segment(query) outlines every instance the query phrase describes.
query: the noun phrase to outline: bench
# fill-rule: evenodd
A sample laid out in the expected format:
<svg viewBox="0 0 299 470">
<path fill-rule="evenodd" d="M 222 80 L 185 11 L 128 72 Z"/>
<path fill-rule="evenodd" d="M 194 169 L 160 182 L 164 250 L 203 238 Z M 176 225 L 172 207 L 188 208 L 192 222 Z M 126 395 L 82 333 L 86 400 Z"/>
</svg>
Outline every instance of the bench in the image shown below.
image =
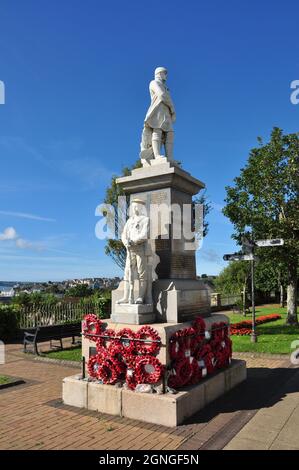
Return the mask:
<svg viewBox="0 0 299 470">
<path fill-rule="evenodd" d="M 33 347 L 35 354 L 39 355 L 37 343 L 41 342 L 50 341 L 50 346 L 52 350 L 52 341 L 60 341 L 60 348 L 63 349 L 63 345 L 62 340 L 64 338 L 72 337 L 72 344 L 76 343 L 75 342 L 75 336 L 81 336 L 81 322 L 77 323 L 69 323 L 60 325 L 42 326 L 36 327 L 24 332 L 24 342 L 23 340 L 24 349 L 23 350 L 26 354 L 27 350 L 27 346 Z"/>
<path fill-rule="evenodd" d="M 233 314 L 234 313 L 239 314 L 243 314 L 243 308 L 239 306 L 241 305 L 234 304 L 232 307 Z M 246 306 L 245 309 L 245 315 L 250 314 L 250 308 Z"/>
</svg>

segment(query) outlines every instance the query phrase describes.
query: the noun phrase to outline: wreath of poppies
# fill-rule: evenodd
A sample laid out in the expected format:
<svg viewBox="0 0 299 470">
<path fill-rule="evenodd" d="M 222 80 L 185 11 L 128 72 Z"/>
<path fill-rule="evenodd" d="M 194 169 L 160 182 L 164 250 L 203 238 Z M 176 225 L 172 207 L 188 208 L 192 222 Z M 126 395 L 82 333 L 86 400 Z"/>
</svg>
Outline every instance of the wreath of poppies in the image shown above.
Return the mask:
<svg viewBox="0 0 299 470">
<path fill-rule="evenodd" d="M 173 368 L 169 377 L 168 381 L 168 385 L 173 388 L 178 388 L 187 385 L 197 377 L 199 370 L 197 362 L 195 358 L 190 357 L 188 358 L 183 358 L 177 359 L 173 365 Z"/>
<path fill-rule="evenodd" d="M 94 378 L 98 378 L 98 373 L 100 366 L 102 363 L 103 359 L 101 355 L 92 355 L 94 356 L 90 356 L 87 366 L 88 373 L 90 377 Z"/>
<path fill-rule="evenodd" d="M 153 328 L 148 325 L 144 325 L 146 326 L 141 327 L 136 334 L 136 349 L 140 355 L 157 355 L 160 349 L 161 345 L 161 339 L 157 331 Z M 151 340 L 147 342 L 145 341 L 137 341 L 140 340 Z"/>
<path fill-rule="evenodd" d="M 128 366 L 127 370 L 126 371 L 126 383 L 128 388 L 132 390 L 135 390 L 137 383 L 135 372 L 134 368 Z"/>
<path fill-rule="evenodd" d="M 87 366 L 88 373 L 90 377 L 100 380 L 106 384 L 114 384 L 119 381 L 126 382 L 129 389 L 134 390 L 138 383 L 149 383 L 153 384 L 158 382 L 164 374 L 164 367 L 156 357 L 161 347 L 161 339 L 157 331 L 148 325 L 141 327 L 137 333 L 128 328 L 124 328 L 117 332 L 112 329 L 107 329 L 102 332 L 102 322 L 94 315 L 87 315 L 84 320 L 83 334 L 90 339 L 96 342 L 96 355 L 90 357 Z"/>
<path fill-rule="evenodd" d="M 164 371 L 164 367 L 159 360 L 155 357 L 147 355 L 148 356 L 140 356 L 136 358 L 135 375 L 137 383 L 141 384 L 145 383 L 150 384 L 154 384 L 160 381 L 163 375 Z M 150 371 L 147 369 L 153 369 Z"/>
<path fill-rule="evenodd" d="M 119 331 L 116 335 L 117 338 L 116 343 L 121 349 L 125 356 L 130 355 L 135 353 L 136 351 L 136 344 L 135 339 L 136 335 L 131 329 L 127 328 L 123 328 L 123 329 Z"/>
<path fill-rule="evenodd" d="M 205 335 L 206 325 L 204 320 L 202 317 L 197 317 L 194 321 L 193 323 L 193 327 L 196 332 L 198 339 L 199 340 L 203 340 L 205 339 Z"/>
<path fill-rule="evenodd" d="M 170 339 L 169 352 L 171 359 L 177 359 L 186 357 L 190 357 L 194 352 L 198 343 L 198 339 L 196 331 L 193 327 L 189 327 L 178 331 L 174 333 Z"/>
<path fill-rule="evenodd" d="M 118 360 L 114 360 L 111 358 L 106 358 L 104 359 L 103 359 L 98 369 L 97 376 L 97 378 L 101 380 L 105 384 L 115 384 L 119 379 L 120 374 L 121 376 L 121 371 L 122 369 L 120 365 Z"/>
<path fill-rule="evenodd" d="M 84 319 L 82 325 L 83 335 L 87 337 L 90 341 L 95 341 L 97 340 L 97 336 L 92 336 L 101 334 L 102 327 L 102 323 L 100 319 L 94 314 L 89 314 L 84 317 Z"/>
<path fill-rule="evenodd" d="M 206 369 L 208 375 L 214 372 L 214 355 L 210 344 L 206 343 L 201 349 L 197 351 L 196 356 L 195 356 L 199 366 L 202 369 Z"/>
<path fill-rule="evenodd" d="M 223 322 L 217 322 L 212 325 L 211 332 L 207 335 L 205 320 L 199 317 L 195 319 L 191 328 L 187 328 L 177 331 L 170 339 L 169 347 L 170 357 L 172 360 L 168 380 L 168 385 L 173 388 L 179 388 L 191 384 L 197 383 L 207 375 L 213 373 L 216 369 L 220 369 L 229 365 L 232 354 L 232 343 L 229 337 L 229 327 L 227 323 Z"/>
<path fill-rule="evenodd" d="M 123 363 L 125 367 L 124 358 L 124 357 L 122 345 L 116 343 L 116 344 L 111 345 L 109 349 L 109 355 L 105 349 L 105 356 Z"/>
<path fill-rule="evenodd" d="M 218 369 L 220 369 L 226 366 L 230 363 L 230 359 L 232 354 L 232 343 L 230 339 L 226 338 L 221 341 L 215 340 L 211 342 L 211 346 L 214 356 L 214 367 Z"/>
<path fill-rule="evenodd" d="M 107 328 L 107 329 L 103 331 L 101 335 L 97 340 L 96 344 L 97 348 L 103 347 L 105 350 L 109 350 L 115 343 L 115 339 L 114 339 L 116 335 L 115 331 L 112 329 Z"/>
<path fill-rule="evenodd" d="M 211 339 L 217 341 L 221 341 L 227 338 L 228 338 L 228 325 L 224 322 L 218 322 L 220 323 L 215 323 L 212 325 L 211 334 Z"/>
</svg>

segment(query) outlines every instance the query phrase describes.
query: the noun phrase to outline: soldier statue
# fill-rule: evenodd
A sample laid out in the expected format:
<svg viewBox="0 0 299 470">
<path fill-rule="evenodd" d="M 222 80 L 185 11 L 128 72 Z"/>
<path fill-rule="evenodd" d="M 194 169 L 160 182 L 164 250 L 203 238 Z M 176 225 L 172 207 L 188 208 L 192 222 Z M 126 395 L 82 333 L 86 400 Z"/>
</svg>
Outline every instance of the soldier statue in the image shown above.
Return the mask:
<svg viewBox="0 0 299 470">
<path fill-rule="evenodd" d="M 145 216 L 146 209 L 144 200 L 134 198 L 131 202 L 130 209 L 130 216 L 125 225 L 121 238 L 124 245 L 126 247 L 127 253 L 124 277 L 124 297 L 117 302 L 119 304 L 125 303 L 134 304 L 143 304 L 145 300 L 147 289 L 148 276 L 147 255 L 149 232 L 149 217 Z M 135 301 L 134 296 L 134 280 L 138 279 L 138 292 Z"/>
<path fill-rule="evenodd" d="M 174 138 L 173 125 L 172 125 L 176 118 L 175 109 L 168 88 L 166 87 L 167 71 L 164 67 L 158 67 L 155 71 L 155 79 L 151 81 L 149 87 L 151 99 L 151 104 L 147 112 L 144 122 L 144 126 L 142 134 L 141 148 L 140 157 L 143 164 L 154 158 L 156 159 L 160 157 L 162 142 L 165 147 L 165 156 L 168 161 L 173 162 L 173 144 Z"/>
</svg>

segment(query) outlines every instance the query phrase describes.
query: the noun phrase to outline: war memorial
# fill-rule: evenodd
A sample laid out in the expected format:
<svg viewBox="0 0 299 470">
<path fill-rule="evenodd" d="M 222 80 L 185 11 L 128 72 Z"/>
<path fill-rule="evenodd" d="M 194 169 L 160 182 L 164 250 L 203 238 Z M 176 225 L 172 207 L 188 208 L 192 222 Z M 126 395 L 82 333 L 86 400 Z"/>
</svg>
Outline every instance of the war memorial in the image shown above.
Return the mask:
<svg viewBox="0 0 299 470">
<path fill-rule="evenodd" d="M 117 289 L 112 292 L 111 316 L 109 320 L 101 320 L 91 313 L 82 321 L 82 347 L 83 369 L 81 374 L 63 379 L 63 400 L 65 404 L 172 427 L 182 423 L 193 414 L 246 379 L 246 363 L 241 360 L 232 360 L 232 350 L 227 316 L 210 313 L 210 300 L 205 284 L 196 276 L 196 251 L 198 247 L 202 212 L 193 204 L 193 198 L 205 187 L 204 183 L 183 169 L 183 162 L 175 160 L 173 151 L 174 139 L 173 123 L 176 117 L 175 108 L 166 84 L 168 70 L 158 66 L 149 87 L 151 102 L 145 118 L 142 134 L 140 155 L 142 166 L 133 170 L 129 176 L 118 178 L 117 182 L 129 201 L 128 218 L 122 229 L 121 238 L 127 253 L 123 280 Z"/>
</svg>

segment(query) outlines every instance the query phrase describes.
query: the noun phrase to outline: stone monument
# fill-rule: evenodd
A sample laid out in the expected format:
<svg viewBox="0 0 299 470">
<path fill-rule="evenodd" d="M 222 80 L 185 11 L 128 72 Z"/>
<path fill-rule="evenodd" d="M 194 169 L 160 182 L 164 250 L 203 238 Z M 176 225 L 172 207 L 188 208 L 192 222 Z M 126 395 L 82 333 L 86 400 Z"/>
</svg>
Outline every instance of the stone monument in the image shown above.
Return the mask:
<svg viewBox="0 0 299 470">
<path fill-rule="evenodd" d="M 117 183 L 121 186 L 126 195 L 130 195 L 131 201 L 137 200 L 143 204 L 147 212 L 151 228 L 150 239 L 152 250 L 156 258 L 155 269 L 153 274 L 152 293 L 153 303 L 125 307 L 120 303 L 120 299 L 128 297 L 128 277 L 130 256 L 127 257 L 126 275 L 122 284 L 112 295 L 112 320 L 121 321 L 121 313 L 126 314 L 126 323 L 147 323 L 154 321 L 164 321 L 173 323 L 190 320 L 196 314 L 209 315 L 210 307 L 210 301 L 207 290 L 203 282 L 197 279 L 196 271 L 195 247 L 192 241 L 193 233 L 187 239 L 185 227 L 192 224 L 193 210 L 192 197 L 205 187 L 203 183 L 182 169 L 173 159 L 173 128 L 172 124 L 175 119 L 175 112 L 173 103 L 165 83 L 167 75 L 166 68 L 160 67 L 155 70 L 155 80 L 150 82 L 151 104 L 145 117 L 140 154 L 143 167 L 132 171 L 131 175 L 117 179 Z M 160 155 L 163 141 L 165 146 L 165 156 Z"/>
<path fill-rule="evenodd" d="M 63 380 L 63 400 L 65 404 L 167 426 L 176 426 L 205 406 L 246 379 L 246 362 L 238 360 L 231 360 L 230 336 L 218 338 L 214 346 L 217 328 L 228 334 L 228 318 L 224 315 L 210 313 L 211 302 L 205 284 L 196 277 L 196 208 L 191 200 L 205 185 L 183 169 L 173 158 L 173 123 L 175 119 L 174 106 L 166 85 L 167 70 L 161 66 L 155 70 L 155 78 L 150 84 L 151 103 L 144 121 L 140 156 L 143 167 L 133 170 L 129 176 L 118 178 L 117 183 L 130 199 L 129 217 L 124 227 L 121 238 L 127 252 L 124 278 L 117 289 L 112 292 L 111 318 L 101 323 L 102 333 L 95 337 L 85 336 L 83 327 L 82 348 L 83 364 L 88 364 L 89 376 L 85 377 L 85 366 L 82 375 L 67 377 Z M 140 362 L 145 361 L 145 372 L 151 375 L 154 363 L 158 362 L 165 373 L 158 387 L 163 386 L 163 393 L 141 393 L 137 387 L 133 390 L 128 388 Z M 169 377 L 177 378 L 180 361 L 186 362 L 190 369 L 192 363 L 200 372 L 200 380 L 193 382 L 176 393 L 169 393 Z M 118 359 L 126 369 L 126 377 L 121 376 L 123 368 L 119 369 L 120 378 L 118 382 L 103 382 L 94 379 L 100 367 L 113 369 L 110 353 L 116 355 L 114 347 L 118 348 Z M 190 335 L 197 340 L 202 354 L 205 345 L 214 357 L 210 364 L 212 371 L 207 377 L 207 362 L 191 351 Z M 145 329 L 152 339 L 149 343 L 151 348 L 158 337 L 159 346 L 157 356 L 150 358 L 138 342 L 147 341 L 143 336 Z M 179 360 L 175 359 L 179 342 L 173 341 L 188 330 L 187 347 Z M 224 367 L 218 364 L 217 347 L 229 353 L 229 360 Z M 203 338 L 191 328 L 200 323 L 204 324 Z M 152 392 L 152 385 L 159 381 L 148 381 L 142 376 L 142 383 Z M 124 348 L 132 346 L 135 351 L 129 360 Z M 98 361 L 97 368 L 90 369 L 94 361 Z M 165 148 L 165 156 L 161 155 L 162 144 Z M 115 342 L 110 350 L 109 341 Z"/>
</svg>

